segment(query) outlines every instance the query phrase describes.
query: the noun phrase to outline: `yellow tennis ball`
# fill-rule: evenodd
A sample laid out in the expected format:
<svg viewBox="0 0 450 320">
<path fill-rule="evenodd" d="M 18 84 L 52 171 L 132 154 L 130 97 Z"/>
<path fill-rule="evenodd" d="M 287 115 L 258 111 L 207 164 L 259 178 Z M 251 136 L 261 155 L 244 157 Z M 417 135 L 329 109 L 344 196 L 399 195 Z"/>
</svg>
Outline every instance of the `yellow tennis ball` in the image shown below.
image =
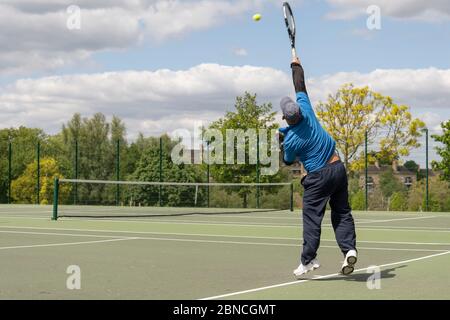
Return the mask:
<svg viewBox="0 0 450 320">
<path fill-rule="evenodd" d="M 253 20 L 256 21 L 260 21 L 262 17 L 261 14 L 256 14 L 253 16 Z"/>
</svg>

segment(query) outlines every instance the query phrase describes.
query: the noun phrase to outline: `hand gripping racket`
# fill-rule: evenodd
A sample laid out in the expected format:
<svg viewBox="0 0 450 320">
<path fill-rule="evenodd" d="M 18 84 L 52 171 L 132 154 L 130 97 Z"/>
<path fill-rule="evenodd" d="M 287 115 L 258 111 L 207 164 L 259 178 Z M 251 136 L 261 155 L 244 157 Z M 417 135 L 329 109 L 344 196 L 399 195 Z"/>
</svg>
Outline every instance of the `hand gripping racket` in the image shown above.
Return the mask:
<svg viewBox="0 0 450 320">
<path fill-rule="evenodd" d="M 297 56 L 295 45 L 296 29 L 295 21 L 292 10 L 288 2 L 284 2 L 283 5 L 283 9 L 286 26 L 291 43 L 292 53 L 293 58 L 296 58 Z"/>
</svg>

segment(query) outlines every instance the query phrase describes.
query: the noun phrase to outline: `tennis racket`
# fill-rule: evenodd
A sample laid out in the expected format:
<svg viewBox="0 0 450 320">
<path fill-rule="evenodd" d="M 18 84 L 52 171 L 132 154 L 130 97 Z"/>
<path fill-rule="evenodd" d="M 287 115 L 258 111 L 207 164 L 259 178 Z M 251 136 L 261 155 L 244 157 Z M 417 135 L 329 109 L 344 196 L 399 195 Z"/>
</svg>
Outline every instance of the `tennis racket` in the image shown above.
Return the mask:
<svg viewBox="0 0 450 320">
<path fill-rule="evenodd" d="M 292 10 L 288 2 L 284 2 L 283 5 L 283 10 L 285 21 L 286 26 L 290 40 L 291 44 L 292 52 L 293 59 L 297 57 L 296 47 L 295 49 L 296 28 L 295 21 Z"/>
</svg>

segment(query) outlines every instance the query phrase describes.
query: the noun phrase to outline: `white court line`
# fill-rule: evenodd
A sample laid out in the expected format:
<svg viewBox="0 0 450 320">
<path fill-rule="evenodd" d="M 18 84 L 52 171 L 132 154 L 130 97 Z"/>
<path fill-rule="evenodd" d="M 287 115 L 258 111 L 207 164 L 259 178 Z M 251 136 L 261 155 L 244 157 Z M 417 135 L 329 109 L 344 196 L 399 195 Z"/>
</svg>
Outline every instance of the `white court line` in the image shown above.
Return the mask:
<svg viewBox="0 0 450 320">
<path fill-rule="evenodd" d="M 374 223 L 379 223 L 400 221 L 413 220 L 426 219 L 435 218 L 438 216 L 426 216 L 422 217 L 418 217 L 400 218 L 393 219 L 379 220 L 374 220 L 373 224 Z M 359 222 L 362 223 L 373 223 L 371 222 Z"/>
<path fill-rule="evenodd" d="M 334 274 L 330 274 L 316 277 L 312 279 L 308 279 L 300 280 L 289 282 L 268 286 L 247 290 L 241 291 L 220 295 L 204 298 L 198 300 L 211 300 L 224 298 L 238 295 L 243 294 L 256 292 L 265 290 L 287 286 L 291 285 L 304 283 L 311 280 L 324 279 L 341 275 L 335 272 Z M 428 259 L 433 258 L 439 256 L 445 255 L 450 253 L 450 251 L 440 253 L 426 256 L 418 258 L 395 262 L 381 265 L 377 266 L 381 268 L 385 267 L 408 263 Z M 355 270 L 354 272 L 358 272 L 367 270 L 371 267 L 367 267 Z"/>
<path fill-rule="evenodd" d="M 0 229 L 21 229 L 44 230 L 69 231 L 90 232 L 113 233 L 145 234 L 160 235 L 190 236 L 207 237 L 237 238 L 248 239 L 255 239 L 278 240 L 290 240 L 302 242 L 302 238 L 282 237 L 267 237 L 255 236 L 235 235 L 213 234 L 184 233 L 159 232 L 145 231 L 112 230 L 98 229 L 88 229 L 66 228 L 33 227 L 13 226 L 0 226 Z M 428 245 L 445 246 L 450 245 L 450 243 L 422 242 L 408 242 L 386 241 L 371 241 L 357 240 L 357 243 L 391 244 L 416 245 Z M 321 241 L 326 242 L 336 242 L 336 239 L 321 239 Z M 49 233 L 50 235 L 56 233 Z"/>
<path fill-rule="evenodd" d="M 415 217 L 401 218 L 380 220 L 366 219 L 355 219 L 358 217 L 354 217 L 357 224 L 378 223 L 402 221 L 411 220 L 415 220 L 435 218 L 440 216 L 422 216 L 420 217 Z M 270 216 L 264 217 L 248 215 L 250 216 L 222 216 L 218 215 L 213 217 L 222 218 L 228 218 L 251 219 L 255 218 L 258 219 L 280 219 L 301 220 L 301 216 L 295 217 L 284 217 Z M 186 220 L 178 219 L 164 220 L 159 217 L 155 217 L 159 221 L 163 222 L 167 221 L 192 222 L 210 223 L 210 220 Z M 49 219 L 49 217 L 34 217 L 27 215 L 20 216 L 16 215 L 7 215 L 3 217 L 15 217 L 32 218 Z M 140 220 L 126 219 L 126 221 L 136 222 L 153 223 L 150 221 L 144 221 Z M 82 212 L 70 212 L 66 214 L 88 214 L 89 212 L 84 211 Z M 264 223 L 254 223 L 254 225 L 271 225 Z M 87 219 L 83 219 L 83 220 L 92 221 L 96 221 L 100 219 Z M 116 222 L 116 220 L 101 219 L 102 221 L 112 221 Z M 233 224 L 233 222 L 223 222 L 220 224 Z M 65 217 L 67 219 L 76 219 L 76 217 Z M 322 226 L 333 226 L 330 224 L 325 224 Z M 293 226 L 291 225 L 280 225 L 275 226 Z M 60 216 L 64 218 L 64 213 Z"/>
<path fill-rule="evenodd" d="M 49 233 L 41 232 L 35 232 L 15 231 L 10 231 L 0 230 L 0 233 L 17 234 L 41 235 L 65 236 L 76 237 L 81 237 L 102 238 L 117 238 L 117 236 L 101 235 L 81 234 L 58 233 L 52 233 L 54 232 Z M 130 238 L 131 239 L 135 239 L 135 237 L 121 237 L 124 239 Z"/>
<path fill-rule="evenodd" d="M 224 244 L 252 245 L 273 246 L 296 247 L 301 247 L 301 245 L 297 244 L 270 243 L 258 242 L 244 242 L 232 241 L 210 240 L 184 239 L 172 238 L 161 238 L 141 237 L 137 237 L 137 239 L 142 240 L 168 241 L 183 242 L 209 243 Z M 359 250 L 367 250 L 390 251 L 402 251 L 433 252 L 442 252 L 446 250 L 426 249 L 421 249 L 413 248 L 415 249 L 395 248 L 389 248 L 367 247 L 358 247 Z M 330 246 L 322 245 L 321 248 L 334 248 L 338 249 L 338 246 Z"/>
<path fill-rule="evenodd" d="M 77 245 L 88 244 L 104 243 L 109 242 L 113 242 L 129 240 L 136 240 L 133 238 L 121 238 L 119 239 L 100 240 L 92 241 L 79 242 L 63 243 L 48 244 L 34 245 L 14 246 L 4 247 L 0 247 L 0 250 L 19 249 L 29 248 L 46 247 L 67 246 Z"/>
<path fill-rule="evenodd" d="M 298 244 L 275 243 L 259 242 L 231 241 L 219 240 L 206 240 L 190 239 L 168 238 L 144 237 L 129 237 L 127 238 L 115 239 L 109 240 L 93 241 L 92 243 L 102 242 L 106 242 L 124 240 L 143 240 L 164 241 L 187 242 L 204 243 L 227 244 L 250 245 L 275 246 L 292 247 L 302 247 Z M 413 248 L 415 249 L 397 248 L 389 248 L 367 247 L 358 247 L 358 249 L 363 250 L 370 250 L 393 251 L 407 251 L 430 252 L 441 252 L 446 250 L 425 249 Z M 56 235 L 51 233 L 40 233 L 32 232 L 29 234 Z M 322 245 L 321 248 L 339 248 L 336 246 L 330 246 Z M 67 234 L 67 236 L 75 236 L 77 235 L 71 234 Z M 18 233 L 26 234 L 26 232 L 20 232 Z M 35 245 L 38 246 L 48 246 L 46 245 Z M 91 243 L 89 242 L 81 242 L 84 243 Z M 12 248 L 19 248 L 17 247 L 9 247 Z M 60 235 L 65 235 L 63 234 L 57 234 Z M 89 236 L 87 235 L 81 235 L 84 236 Z"/>
</svg>

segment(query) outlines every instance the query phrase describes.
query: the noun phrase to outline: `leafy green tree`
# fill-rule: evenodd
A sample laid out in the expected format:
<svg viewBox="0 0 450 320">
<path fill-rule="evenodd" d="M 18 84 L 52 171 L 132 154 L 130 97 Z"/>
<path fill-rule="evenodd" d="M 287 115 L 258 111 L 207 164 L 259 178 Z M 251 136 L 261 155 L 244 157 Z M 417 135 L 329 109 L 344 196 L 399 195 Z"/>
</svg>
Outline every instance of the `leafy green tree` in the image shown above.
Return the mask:
<svg viewBox="0 0 450 320">
<path fill-rule="evenodd" d="M 125 126 L 120 119 L 114 117 L 112 123 L 108 123 L 105 116 L 101 113 L 97 113 L 90 118 L 81 118 L 81 114 L 75 114 L 71 120 L 62 129 L 62 138 L 66 147 L 67 161 L 74 163 L 75 159 L 75 145 L 78 140 L 78 179 L 112 180 L 116 180 L 116 167 L 115 163 L 116 155 L 116 144 L 117 140 L 121 141 L 120 155 L 126 159 L 127 146 L 125 137 L 126 131 Z M 91 184 L 81 184 L 78 188 L 78 198 L 81 203 L 113 203 L 115 195 L 115 187 Z M 75 176 L 74 165 L 72 165 L 71 176 Z M 125 160 L 122 168 L 128 168 L 128 166 Z M 125 169 L 121 176 L 123 177 L 128 174 Z"/>
<path fill-rule="evenodd" d="M 256 96 L 246 92 L 244 95 L 236 98 L 235 110 L 227 112 L 224 117 L 213 122 L 208 129 L 216 129 L 220 131 L 223 137 L 226 137 L 226 131 L 230 129 L 247 131 L 249 129 L 253 129 L 257 130 L 264 129 L 268 130 L 277 129 L 278 125 L 274 122 L 276 112 L 272 111 L 271 103 L 258 105 Z M 215 164 L 211 166 L 211 174 L 215 182 L 220 182 L 251 183 L 256 182 L 256 164 L 249 164 L 247 160 L 245 164 L 226 164 L 224 157 L 224 164 Z M 285 172 L 281 170 L 275 175 L 260 176 L 260 182 L 275 182 L 283 180 L 287 176 Z M 238 192 L 243 201 L 243 206 L 247 207 L 247 199 L 252 191 L 250 188 L 240 188 Z M 250 159 L 249 150 L 255 151 L 256 145 L 250 145 L 248 139 L 246 139 L 245 159 Z"/>
<path fill-rule="evenodd" d="M 439 142 L 444 146 L 440 147 L 436 147 L 437 153 L 443 159 L 440 161 L 433 161 L 432 165 L 434 170 L 439 170 L 441 173 L 441 178 L 446 181 L 450 182 L 450 120 L 442 123 L 441 126 L 443 130 L 443 135 L 432 135 L 433 139 L 437 142 Z"/>
<path fill-rule="evenodd" d="M 405 190 L 405 188 L 399 180 L 394 176 L 392 168 L 390 168 L 384 172 L 380 175 L 380 188 L 384 197 L 386 198 L 390 198 L 393 194 L 397 192 L 401 192 Z"/>
<path fill-rule="evenodd" d="M 27 166 L 23 174 L 12 182 L 12 197 L 15 203 L 32 204 L 36 203 L 37 160 Z M 43 158 L 40 162 L 40 188 L 39 192 L 40 204 L 47 205 L 53 202 L 54 177 L 64 178 L 61 174 L 56 160 L 52 158 Z M 70 185 L 62 184 L 60 188 L 60 196 L 61 202 L 68 198 L 71 189 Z"/>
<path fill-rule="evenodd" d="M 448 182 L 439 178 L 440 177 L 435 176 L 430 178 L 429 195 L 429 211 L 437 211 L 450 212 L 450 186 Z M 408 210 L 413 211 L 425 211 L 426 205 L 426 197 L 425 192 L 426 188 L 424 179 L 413 184 L 411 188 L 408 193 Z"/>
<path fill-rule="evenodd" d="M 420 180 L 424 178 L 425 177 L 423 173 L 420 172 L 420 166 L 415 161 L 411 160 L 404 162 L 403 166 L 410 171 L 415 172 L 417 180 Z"/>
<path fill-rule="evenodd" d="M 163 179 L 164 182 L 203 182 L 198 166 L 182 164 L 174 164 L 171 158 L 171 153 L 172 147 L 178 142 L 170 140 L 165 134 L 163 141 L 162 165 Z M 142 155 L 137 165 L 136 169 L 129 177 L 130 180 L 137 181 L 148 181 L 159 182 L 159 176 L 160 157 L 159 146 L 159 139 L 156 138 L 146 139 Z M 183 186 L 167 187 L 165 186 L 161 188 L 161 201 L 163 206 L 194 206 L 196 189 L 191 186 Z M 158 205 L 160 193 L 159 195 L 160 188 L 157 186 L 143 186 L 130 189 L 126 193 L 126 201 L 136 205 Z M 197 196 L 198 203 L 203 203 L 205 191 L 202 188 Z"/>
<path fill-rule="evenodd" d="M 407 169 L 411 171 L 416 172 L 419 170 L 419 166 L 415 161 L 411 160 L 407 161 L 406 161 L 403 166 Z"/>
<path fill-rule="evenodd" d="M 45 141 L 47 137 L 41 129 L 40 129 L 22 127 L 5 129 L 0 130 L 0 202 L 6 202 L 7 198 L 8 184 L 8 145 L 11 140 L 12 146 L 12 180 L 18 178 L 24 171 L 27 165 L 36 159 L 36 149 L 38 141 Z"/>
<path fill-rule="evenodd" d="M 351 206 L 353 210 L 364 210 L 365 208 L 365 196 L 364 192 L 360 190 L 351 196 Z"/>
<path fill-rule="evenodd" d="M 359 151 L 364 145 L 366 131 L 369 141 L 373 141 L 379 132 L 383 130 L 383 137 L 379 142 L 380 150 L 377 154 L 377 159 L 387 162 L 391 162 L 399 157 L 408 155 L 410 150 L 419 146 L 418 138 L 421 134 L 421 130 L 425 125 L 421 120 L 412 118 L 407 106 L 395 104 L 391 98 L 371 90 L 367 87 L 356 88 L 351 84 L 346 84 L 334 95 L 330 95 L 327 102 L 317 104 L 317 114 L 325 127 L 335 140 L 346 167 L 355 171 L 360 170 L 364 164 L 364 160 Z M 350 168 L 350 163 L 355 160 L 359 160 Z"/>
<path fill-rule="evenodd" d="M 119 143 L 119 154 L 120 164 L 119 171 L 120 175 L 119 176 L 119 180 L 123 180 L 128 173 L 127 169 L 129 166 L 129 162 L 130 160 L 128 156 L 128 144 L 126 138 L 126 126 L 120 118 L 113 116 L 111 123 L 111 141 L 114 158 L 117 156 L 117 143 Z M 115 168 L 114 170 L 114 175 L 117 175 Z M 116 177 L 113 178 L 116 179 Z"/>
<path fill-rule="evenodd" d="M 403 211 L 407 210 L 408 205 L 407 200 L 407 195 L 403 192 L 394 192 L 391 197 L 390 199 L 390 203 L 389 210 L 396 211 Z"/>
</svg>

